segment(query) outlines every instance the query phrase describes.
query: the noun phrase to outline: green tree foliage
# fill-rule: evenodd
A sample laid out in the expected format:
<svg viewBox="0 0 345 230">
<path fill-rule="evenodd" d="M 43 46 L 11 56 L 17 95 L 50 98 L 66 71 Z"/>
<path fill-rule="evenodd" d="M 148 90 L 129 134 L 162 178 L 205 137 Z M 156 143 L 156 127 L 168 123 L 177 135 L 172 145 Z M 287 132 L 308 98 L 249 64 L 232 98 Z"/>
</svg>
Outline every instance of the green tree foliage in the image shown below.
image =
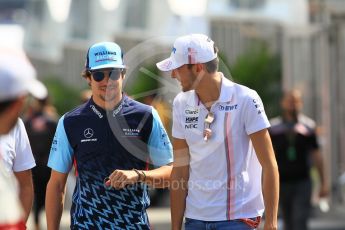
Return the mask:
<svg viewBox="0 0 345 230">
<path fill-rule="evenodd" d="M 281 78 L 282 74 L 281 67 L 281 61 L 279 55 L 272 55 L 264 44 L 258 44 L 238 58 L 235 64 L 230 68 L 232 75 L 234 81 L 241 84 L 245 85 L 257 91 L 261 98 L 264 104 L 266 113 L 268 117 L 272 117 L 278 115 L 280 110 L 281 84 Z"/>
<path fill-rule="evenodd" d="M 79 93 L 80 91 L 74 88 L 63 83 L 59 78 L 55 77 L 48 77 L 50 78 L 45 78 L 44 83 L 47 86 L 51 103 L 55 106 L 59 115 L 62 115 L 76 106 L 80 104 L 80 97 Z"/>
<path fill-rule="evenodd" d="M 158 82 L 156 78 L 159 78 L 157 68 L 155 67 L 155 63 L 151 63 L 153 64 L 148 64 L 141 66 L 140 66 L 129 74 L 126 74 L 127 81 L 124 87 L 124 91 L 130 96 L 139 101 L 143 102 L 144 98 L 148 97 L 149 96 L 153 96 L 158 93 L 159 82 Z"/>
</svg>

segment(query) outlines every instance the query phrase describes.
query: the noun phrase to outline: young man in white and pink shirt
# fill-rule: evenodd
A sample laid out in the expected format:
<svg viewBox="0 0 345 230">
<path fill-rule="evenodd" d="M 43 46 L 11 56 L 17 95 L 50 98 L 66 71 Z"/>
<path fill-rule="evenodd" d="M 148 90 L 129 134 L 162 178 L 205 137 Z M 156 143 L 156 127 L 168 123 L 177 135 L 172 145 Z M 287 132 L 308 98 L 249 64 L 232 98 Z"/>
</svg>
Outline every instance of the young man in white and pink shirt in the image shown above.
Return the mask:
<svg viewBox="0 0 345 230">
<path fill-rule="evenodd" d="M 277 217 L 279 186 L 279 178 L 277 165 L 269 134 L 267 129 L 270 125 L 264 110 L 262 102 L 258 94 L 253 90 L 229 80 L 218 70 L 218 50 L 210 38 L 201 34 L 193 34 L 176 38 L 170 57 L 158 63 L 157 67 L 162 71 L 171 71 L 171 77 L 176 79 L 180 82 L 183 92 L 179 93 L 174 100 L 173 107 L 173 126 L 172 130 L 174 154 L 174 165 L 171 178 L 171 196 L 172 230 L 180 230 L 185 216 L 185 230 L 214 229 L 256 229 L 264 212 L 265 216 L 264 230 L 277 229 Z"/>
</svg>

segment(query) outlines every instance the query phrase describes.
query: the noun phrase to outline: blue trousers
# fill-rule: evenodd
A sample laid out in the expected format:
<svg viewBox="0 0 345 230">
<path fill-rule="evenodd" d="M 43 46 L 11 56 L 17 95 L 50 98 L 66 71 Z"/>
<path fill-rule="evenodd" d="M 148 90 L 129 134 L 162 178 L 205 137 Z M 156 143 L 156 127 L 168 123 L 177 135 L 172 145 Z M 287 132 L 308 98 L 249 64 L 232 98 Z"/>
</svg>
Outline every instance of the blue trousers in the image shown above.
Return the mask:
<svg viewBox="0 0 345 230">
<path fill-rule="evenodd" d="M 185 230 L 230 230 L 228 229 L 235 230 L 252 230 L 256 228 L 250 226 L 246 223 L 240 220 L 220 221 L 205 221 L 186 218 L 185 223 Z M 256 221 L 256 218 L 250 218 L 251 220 Z"/>
</svg>

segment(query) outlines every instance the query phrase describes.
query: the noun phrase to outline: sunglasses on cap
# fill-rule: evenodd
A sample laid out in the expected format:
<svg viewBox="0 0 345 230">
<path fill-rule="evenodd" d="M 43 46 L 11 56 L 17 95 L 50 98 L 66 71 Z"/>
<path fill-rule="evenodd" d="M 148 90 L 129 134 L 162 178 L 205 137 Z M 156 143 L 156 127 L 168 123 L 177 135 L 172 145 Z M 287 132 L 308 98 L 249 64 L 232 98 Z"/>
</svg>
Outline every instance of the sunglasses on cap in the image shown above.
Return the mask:
<svg viewBox="0 0 345 230">
<path fill-rule="evenodd" d="M 98 82 L 102 81 L 105 77 L 107 73 L 109 77 L 112 80 L 118 80 L 120 77 L 121 73 L 125 72 L 124 71 L 124 69 L 112 69 L 110 70 L 106 70 L 108 71 L 103 70 L 99 70 L 91 71 L 90 72 L 94 80 Z"/>
</svg>

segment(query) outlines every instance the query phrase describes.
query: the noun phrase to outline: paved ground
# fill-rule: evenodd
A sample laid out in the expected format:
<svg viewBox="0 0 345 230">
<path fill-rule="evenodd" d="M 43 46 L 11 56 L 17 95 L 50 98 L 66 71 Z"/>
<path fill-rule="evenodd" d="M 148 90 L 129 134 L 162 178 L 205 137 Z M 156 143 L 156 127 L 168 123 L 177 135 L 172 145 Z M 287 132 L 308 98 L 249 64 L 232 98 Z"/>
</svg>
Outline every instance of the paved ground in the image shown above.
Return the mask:
<svg viewBox="0 0 345 230">
<path fill-rule="evenodd" d="M 310 230 L 345 230 L 345 209 L 344 205 L 331 209 L 328 213 L 324 213 L 316 212 L 315 213 L 310 222 Z M 150 208 L 149 211 L 150 221 L 153 226 L 153 230 L 170 230 L 170 212 L 169 208 L 163 207 L 165 208 Z M 65 211 L 62 218 L 61 225 L 61 230 L 69 230 L 69 212 Z M 46 226 L 45 217 L 43 212 L 41 217 L 42 226 Z M 29 220 L 28 230 L 34 229 L 32 223 L 32 216 Z M 46 228 L 40 229 L 45 230 Z M 281 227 L 281 221 L 280 224 Z"/>
<path fill-rule="evenodd" d="M 325 213 L 320 212 L 315 210 L 309 224 L 310 230 L 345 230 L 345 203 L 340 201 L 332 207 L 329 212 Z M 154 230 L 170 230 L 170 216 L 169 201 L 169 197 L 168 193 L 161 190 L 156 190 L 151 195 L 151 205 L 159 205 L 162 207 L 153 207 L 148 209 L 149 217 Z M 60 230 L 69 230 L 70 221 L 69 212 L 67 209 L 63 214 Z M 46 230 L 45 213 L 41 213 L 41 226 L 44 227 L 40 230 Z M 28 226 L 28 230 L 34 230 L 32 216 L 31 216 L 29 220 Z M 282 229 L 282 224 L 280 220 L 278 229 Z M 66 203 L 70 203 L 70 200 L 66 199 Z M 72 190 L 68 196 L 66 197 L 71 197 Z M 154 197 L 158 197 L 160 199 L 155 199 Z M 263 223 L 259 226 L 262 227 Z M 345 200 L 345 197 L 341 200 Z M 74 184 L 73 180 L 71 183 Z M 258 229 L 262 230 L 262 228 Z"/>
</svg>

